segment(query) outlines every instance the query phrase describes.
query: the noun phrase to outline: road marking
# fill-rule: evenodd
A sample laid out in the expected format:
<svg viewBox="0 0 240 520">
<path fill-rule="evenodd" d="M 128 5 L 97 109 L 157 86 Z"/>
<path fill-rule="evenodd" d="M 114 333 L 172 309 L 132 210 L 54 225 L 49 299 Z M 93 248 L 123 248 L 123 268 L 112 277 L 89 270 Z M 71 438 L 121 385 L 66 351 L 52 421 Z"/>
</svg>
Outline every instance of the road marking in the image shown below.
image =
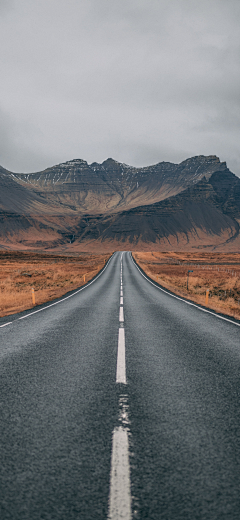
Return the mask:
<svg viewBox="0 0 240 520">
<path fill-rule="evenodd" d="M 125 329 L 123 328 L 119 328 L 118 339 L 118 347 L 117 360 L 116 379 L 116 383 L 118 383 L 127 384 L 126 379 L 126 374 L 125 353 Z"/>
<path fill-rule="evenodd" d="M 174 298 L 185 303 L 186 304 L 194 307 L 203 312 L 210 314 L 215 317 L 240 327 L 240 324 L 233 321 L 208 310 L 201 307 L 178 296 L 174 295 L 158 286 L 152 281 L 143 274 L 139 268 L 137 264 L 135 264 L 132 257 L 131 257 L 134 265 L 138 270 L 143 277 L 150 283 L 159 290 L 163 292 L 169 296 Z"/>
<path fill-rule="evenodd" d="M 15 321 L 16 321 L 28 318 L 28 317 L 33 315 L 39 312 L 46 310 L 51 307 L 57 305 L 70 298 L 74 296 L 80 292 L 84 290 L 97 280 L 103 273 L 107 267 L 109 263 L 112 259 L 116 253 L 114 253 L 110 258 L 105 266 L 101 272 L 95 278 L 83 287 L 82 287 L 74 292 L 74 293 L 64 298 L 63 298 L 57 302 L 51 304 L 43 308 L 37 310 L 26 315 L 16 319 Z M 9 324 L 13 322 L 9 322 L 8 324 Z"/>
<path fill-rule="evenodd" d="M 124 316 L 123 309 L 122 305 L 119 309 L 119 322 L 124 322 Z"/>
<path fill-rule="evenodd" d="M 110 477 L 110 484 L 109 507 L 108 520 L 131 520 L 131 504 L 130 481 L 129 454 L 128 431 L 121 426 L 114 428 L 112 440 L 111 472 Z"/>
<path fill-rule="evenodd" d="M 119 420 L 121 424 L 113 429 L 112 444 L 111 465 L 109 503 L 108 516 L 108 520 L 131 520 L 132 516 L 131 511 L 131 493 L 130 476 L 129 453 L 128 428 L 128 416 L 127 412 L 128 408 L 127 399 L 127 395 L 121 395 L 119 402 L 120 416 Z M 123 327 L 124 318 L 123 307 L 122 272 L 122 263 L 121 265 L 121 282 L 120 297 L 119 322 L 122 322 L 118 334 L 118 349 L 117 356 L 116 383 L 127 385 L 126 376 L 125 345 L 125 330 Z"/>
<path fill-rule="evenodd" d="M 8 322 L 0 326 L 0 328 L 4 327 L 11 324 L 13 322 Z"/>
</svg>

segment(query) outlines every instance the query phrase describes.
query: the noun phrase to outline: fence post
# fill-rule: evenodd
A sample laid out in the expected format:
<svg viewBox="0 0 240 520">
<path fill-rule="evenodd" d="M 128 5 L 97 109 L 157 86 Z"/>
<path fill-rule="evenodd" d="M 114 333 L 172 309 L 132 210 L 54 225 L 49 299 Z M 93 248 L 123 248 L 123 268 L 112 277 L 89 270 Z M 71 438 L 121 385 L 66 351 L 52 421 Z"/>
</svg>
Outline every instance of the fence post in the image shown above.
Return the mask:
<svg viewBox="0 0 240 520">
<path fill-rule="evenodd" d="M 209 291 L 209 289 L 206 290 L 205 305 L 208 305 Z"/>
</svg>

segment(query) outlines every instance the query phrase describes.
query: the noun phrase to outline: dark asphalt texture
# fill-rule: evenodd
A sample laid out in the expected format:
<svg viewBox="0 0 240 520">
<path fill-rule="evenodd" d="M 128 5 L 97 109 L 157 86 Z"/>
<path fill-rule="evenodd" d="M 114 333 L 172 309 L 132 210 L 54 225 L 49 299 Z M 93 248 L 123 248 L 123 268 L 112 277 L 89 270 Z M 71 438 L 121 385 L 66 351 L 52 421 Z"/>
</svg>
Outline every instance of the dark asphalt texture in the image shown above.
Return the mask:
<svg viewBox="0 0 240 520">
<path fill-rule="evenodd" d="M 118 420 L 118 397 L 123 394 L 128 396 L 130 426 L 130 461 L 133 519 L 168 520 L 240 520 L 240 328 L 178 300 L 156 288 L 138 271 L 129 253 L 123 254 L 123 283 L 126 353 L 127 386 L 115 384 L 119 319 L 120 272 L 120 253 L 115 253 L 104 272 L 90 285 L 67 300 L 24 319 L 20 320 L 27 312 L 0 320 L 0 325 L 12 320 L 12 324 L 0 329 L 0 442 L 0 520 L 107 520 L 111 454 L 112 432 Z"/>
</svg>

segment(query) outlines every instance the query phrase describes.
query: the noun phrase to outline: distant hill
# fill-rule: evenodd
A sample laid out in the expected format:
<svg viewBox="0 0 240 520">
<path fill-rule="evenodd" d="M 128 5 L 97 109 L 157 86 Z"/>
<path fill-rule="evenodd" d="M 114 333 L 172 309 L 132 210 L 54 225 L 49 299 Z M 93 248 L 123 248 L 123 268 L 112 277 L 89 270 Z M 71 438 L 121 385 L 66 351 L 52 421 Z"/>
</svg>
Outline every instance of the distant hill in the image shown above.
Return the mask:
<svg viewBox="0 0 240 520">
<path fill-rule="evenodd" d="M 158 250 L 203 248 L 239 250 L 240 242 L 239 234 L 240 212 L 240 179 L 230 172 L 225 162 L 221 162 L 217 156 L 197 156 L 176 164 L 162 162 L 152 166 L 141 168 L 136 168 L 108 159 L 101 164 L 95 163 L 90 165 L 85 161 L 78 159 L 54 166 L 43 171 L 29 174 L 13 173 L 0 167 L 0 247 L 7 249 L 34 249 L 64 251 L 131 249 Z"/>
</svg>

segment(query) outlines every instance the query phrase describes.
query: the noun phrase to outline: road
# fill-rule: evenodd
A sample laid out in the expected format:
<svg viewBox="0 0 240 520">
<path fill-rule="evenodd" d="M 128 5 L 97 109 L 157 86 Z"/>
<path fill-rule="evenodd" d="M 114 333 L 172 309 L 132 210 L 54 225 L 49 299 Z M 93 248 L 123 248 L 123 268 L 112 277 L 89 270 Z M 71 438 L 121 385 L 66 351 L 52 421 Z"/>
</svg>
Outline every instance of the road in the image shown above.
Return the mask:
<svg viewBox="0 0 240 520">
<path fill-rule="evenodd" d="M 115 253 L 101 274 L 91 283 L 68 297 L 20 314 L 0 319 L 0 409 L 1 413 L 0 496 L 0 516 L 2 520 L 96 520 L 100 519 L 151 520 L 240 520 L 240 325 L 218 317 L 167 293 L 145 278 L 135 265 L 129 253 Z"/>
</svg>

